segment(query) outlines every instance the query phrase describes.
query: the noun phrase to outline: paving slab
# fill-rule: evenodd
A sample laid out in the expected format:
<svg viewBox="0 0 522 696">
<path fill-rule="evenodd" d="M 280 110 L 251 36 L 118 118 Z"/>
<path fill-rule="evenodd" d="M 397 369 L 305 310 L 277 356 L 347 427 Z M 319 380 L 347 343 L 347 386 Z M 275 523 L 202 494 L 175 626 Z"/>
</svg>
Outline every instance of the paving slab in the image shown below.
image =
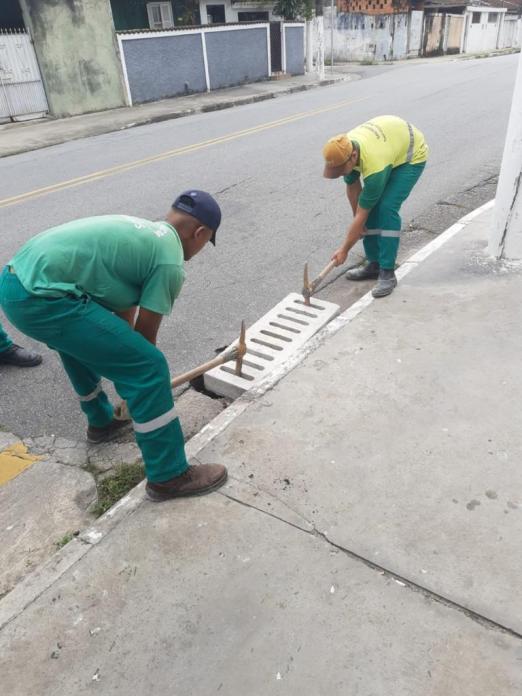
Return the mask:
<svg viewBox="0 0 522 696">
<path fill-rule="evenodd" d="M 38 461 L 0 488 L 0 530 L 2 542 L 0 546 L 0 597 L 8 592 L 40 563 L 56 551 L 56 545 L 64 536 L 82 528 L 92 520 L 86 510 L 96 499 L 96 487 L 93 477 L 88 473 L 78 468 L 50 461 Z"/>
<path fill-rule="evenodd" d="M 499 264 L 487 258 L 485 251 L 491 213 L 486 213 L 408 274 L 390 298 L 372 303 L 253 406 L 241 415 L 197 457 L 202 461 L 225 461 L 233 477 L 256 485 L 260 490 L 284 503 L 331 540 L 370 561 L 522 634 L 522 596 L 516 591 L 522 574 L 522 475 L 520 347 L 522 343 L 519 298 L 522 293 L 522 274 L 517 264 Z"/>
<path fill-rule="evenodd" d="M 522 688 L 522 641 L 506 633 L 482 626 L 460 612 L 433 601 L 350 558 L 321 539 L 217 494 L 203 499 L 157 505 L 146 503 L 82 558 L 0 633 L 2 690 L 12 696 L 65 696 L 97 693 L 105 695 L 204 696 L 214 694 L 241 696 L 301 695 L 402 696 L 465 694 L 476 696 L 516 696 Z"/>
</svg>

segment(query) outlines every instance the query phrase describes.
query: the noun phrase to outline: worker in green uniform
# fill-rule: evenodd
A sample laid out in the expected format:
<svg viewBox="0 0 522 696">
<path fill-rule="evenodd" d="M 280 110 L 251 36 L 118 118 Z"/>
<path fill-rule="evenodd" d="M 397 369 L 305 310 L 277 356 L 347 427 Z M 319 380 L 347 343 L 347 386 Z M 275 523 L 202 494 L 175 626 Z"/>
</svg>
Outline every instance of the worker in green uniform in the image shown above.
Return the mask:
<svg viewBox="0 0 522 696">
<path fill-rule="evenodd" d="M 104 377 L 113 382 L 118 394 L 126 401 L 145 466 L 148 496 L 156 501 L 182 496 L 204 494 L 222 485 L 228 476 L 225 467 L 217 464 L 193 466 L 186 461 L 182 429 L 174 406 L 168 365 L 164 356 L 156 347 L 156 337 L 163 316 L 170 313 L 184 281 L 184 263 L 198 253 L 209 241 L 215 244 L 215 236 L 221 220 L 221 211 L 216 201 L 206 191 L 190 190 L 180 195 L 173 204 L 165 220 L 158 222 L 122 215 L 102 216 L 76 220 L 45 231 L 31 239 L 11 260 L 0 276 L 0 304 L 9 320 L 21 331 L 57 350 L 88 421 L 87 437 L 90 442 L 105 442 L 118 435 L 125 423 L 115 419 L 113 409 L 99 379 Z"/>
<path fill-rule="evenodd" d="M 395 268 L 401 229 L 400 208 L 411 192 L 424 170 L 429 150 L 422 133 L 409 122 L 396 116 L 378 116 L 346 133 L 338 135 L 328 140 L 323 149 L 325 162 L 324 177 L 332 179 L 343 177 L 354 217 L 342 246 L 331 256 L 338 266 L 344 263 L 351 248 L 362 237 L 367 262 L 361 267 L 348 271 L 346 277 L 351 280 L 378 279 L 377 284 L 372 291 L 373 297 L 383 297 L 390 294 L 397 284 Z"/>
<path fill-rule="evenodd" d="M 42 361 L 42 356 L 35 352 L 22 347 L 14 343 L 3 327 L 0 322 L 0 365 L 12 365 L 18 367 L 32 367 L 40 365 Z"/>
</svg>

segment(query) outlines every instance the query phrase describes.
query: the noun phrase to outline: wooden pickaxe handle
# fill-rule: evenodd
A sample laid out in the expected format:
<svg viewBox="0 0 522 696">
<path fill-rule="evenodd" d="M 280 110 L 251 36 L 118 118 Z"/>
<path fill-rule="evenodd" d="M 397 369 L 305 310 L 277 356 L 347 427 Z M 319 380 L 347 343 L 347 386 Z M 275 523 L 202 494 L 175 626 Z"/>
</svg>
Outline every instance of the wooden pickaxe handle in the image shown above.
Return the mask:
<svg viewBox="0 0 522 696">
<path fill-rule="evenodd" d="M 235 372 L 236 376 L 241 376 L 242 374 L 243 358 L 246 353 L 246 334 L 245 323 L 246 322 L 242 321 L 239 340 L 238 344 L 235 349 L 237 353 L 236 360 Z"/>
<path fill-rule="evenodd" d="M 331 260 L 328 264 L 311 283 L 309 280 L 308 265 L 306 262 L 304 269 L 303 289 L 302 292 L 304 299 L 305 306 L 310 306 L 310 298 L 322 281 L 336 266 L 335 260 Z"/>
<path fill-rule="evenodd" d="M 242 321 L 239 339 L 237 343 L 212 360 L 208 361 L 189 371 L 181 374 L 171 380 L 171 387 L 174 388 L 199 376 L 218 366 L 234 360 L 236 361 L 235 371 L 236 375 L 241 376 L 243 358 L 247 351 L 245 322 Z"/>
<path fill-rule="evenodd" d="M 187 372 L 181 374 L 175 377 L 171 381 L 171 387 L 174 388 L 190 381 L 216 367 L 230 361 L 240 359 L 238 345 L 226 351 L 217 357 L 198 366 Z"/>
<path fill-rule="evenodd" d="M 191 380 L 196 378 L 214 368 L 227 362 L 234 360 L 236 361 L 235 371 L 236 375 L 241 376 L 243 358 L 247 350 L 245 324 L 243 320 L 241 327 L 240 337 L 236 345 L 234 345 L 215 358 L 200 365 L 187 372 L 181 374 L 175 377 L 171 381 L 171 388 L 174 388 Z M 127 406 L 126 401 L 122 401 L 115 407 L 115 417 L 122 420 L 130 418 Z"/>
<path fill-rule="evenodd" d="M 311 286 L 313 292 L 317 287 L 324 279 L 336 266 L 336 260 L 331 260 L 328 264 L 318 275 L 312 282 Z"/>
</svg>

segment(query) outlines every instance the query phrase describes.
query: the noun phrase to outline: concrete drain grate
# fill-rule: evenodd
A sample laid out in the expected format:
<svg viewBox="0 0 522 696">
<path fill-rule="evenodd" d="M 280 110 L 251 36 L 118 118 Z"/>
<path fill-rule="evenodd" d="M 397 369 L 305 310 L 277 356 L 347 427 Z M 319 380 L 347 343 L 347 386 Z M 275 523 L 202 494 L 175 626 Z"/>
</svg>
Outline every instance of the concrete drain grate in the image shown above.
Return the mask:
<svg viewBox="0 0 522 696">
<path fill-rule="evenodd" d="M 312 298 L 310 307 L 305 305 L 301 294 L 291 293 L 246 331 L 247 352 L 243 361 L 242 376 L 236 376 L 233 363 L 216 367 L 205 374 L 204 379 L 206 389 L 222 396 L 235 399 L 262 379 L 279 364 L 285 360 L 339 313 L 341 307 L 332 303 Z"/>
</svg>

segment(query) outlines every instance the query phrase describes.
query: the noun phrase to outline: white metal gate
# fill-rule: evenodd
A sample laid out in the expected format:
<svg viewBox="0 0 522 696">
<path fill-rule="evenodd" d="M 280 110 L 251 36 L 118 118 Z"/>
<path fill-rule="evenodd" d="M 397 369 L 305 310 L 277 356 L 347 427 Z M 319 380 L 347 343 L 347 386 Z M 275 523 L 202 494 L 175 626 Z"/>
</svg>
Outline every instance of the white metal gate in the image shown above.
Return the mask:
<svg viewBox="0 0 522 696">
<path fill-rule="evenodd" d="M 29 34 L 23 30 L 0 30 L 0 119 L 18 121 L 41 117 L 48 113 L 48 105 L 33 45 Z"/>
</svg>

